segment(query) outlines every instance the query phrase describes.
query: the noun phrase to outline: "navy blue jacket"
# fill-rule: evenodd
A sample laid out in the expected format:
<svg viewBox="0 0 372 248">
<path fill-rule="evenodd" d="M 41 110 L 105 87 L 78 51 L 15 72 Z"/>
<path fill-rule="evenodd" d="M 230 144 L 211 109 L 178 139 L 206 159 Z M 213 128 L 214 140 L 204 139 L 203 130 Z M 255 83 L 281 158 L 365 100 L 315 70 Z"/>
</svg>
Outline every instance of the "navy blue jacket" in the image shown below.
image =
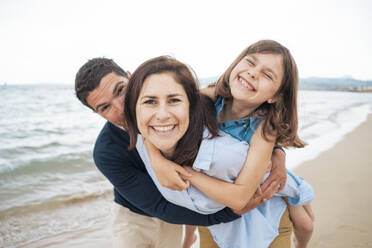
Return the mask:
<svg viewBox="0 0 372 248">
<path fill-rule="evenodd" d="M 207 226 L 225 222 L 229 222 L 241 217 L 234 213 L 228 207 L 214 214 L 208 215 L 203 215 L 173 204 L 169 202 L 162 196 L 149 176 L 141 159 L 136 149 L 130 151 L 126 150 L 129 145 L 129 136 L 125 131 L 108 122 L 107 122 L 101 131 L 96 141 L 93 157 L 97 167 L 107 178 L 114 185 L 114 201 L 136 213 L 147 216 L 156 217 L 164 221 L 175 224 L 183 224 L 203 226 Z"/>
</svg>

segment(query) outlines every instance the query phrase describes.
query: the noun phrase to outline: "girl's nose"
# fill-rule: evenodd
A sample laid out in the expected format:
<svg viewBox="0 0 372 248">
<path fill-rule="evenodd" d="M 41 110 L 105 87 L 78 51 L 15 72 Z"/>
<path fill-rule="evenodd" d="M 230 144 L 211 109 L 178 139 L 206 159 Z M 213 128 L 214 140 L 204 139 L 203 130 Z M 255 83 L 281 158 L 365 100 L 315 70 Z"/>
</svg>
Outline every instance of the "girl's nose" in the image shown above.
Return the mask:
<svg viewBox="0 0 372 248">
<path fill-rule="evenodd" d="M 248 73 L 249 77 L 254 78 L 256 78 L 257 73 L 255 69 L 252 69 L 248 71 Z"/>
</svg>

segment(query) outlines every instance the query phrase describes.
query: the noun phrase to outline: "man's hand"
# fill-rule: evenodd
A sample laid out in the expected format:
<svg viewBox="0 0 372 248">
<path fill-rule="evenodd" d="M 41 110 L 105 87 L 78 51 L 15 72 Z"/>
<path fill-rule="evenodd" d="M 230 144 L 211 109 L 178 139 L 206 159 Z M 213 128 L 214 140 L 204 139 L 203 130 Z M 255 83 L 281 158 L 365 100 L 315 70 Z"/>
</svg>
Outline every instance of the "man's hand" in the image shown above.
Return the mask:
<svg viewBox="0 0 372 248">
<path fill-rule="evenodd" d="M 285 164 L 285 154 L 282 150 L 278 149 L 274 149 L 271 160 L 272 161 L 272 165 L 269 177 L 266 179 L 261 187 L 262 191 L 265 191 L 268 186 L 274 181 L 278 182 L 279 186 L 279 191 L 283 189 L 285 185 L 286 181 L 287 175 Z"/>
<path fill-rule="evenodd" d="M 238 215 L 242 215 L 248 211 L 252 210 L 252 209 L 256 208 L 264 202 L 265 202 L 271 198 L 278 190 L 279 184 L 275 181 L 274 181 L 263 191 L 262 192 L 262 188 L 259 187 L 252 198 L 251 199 L 243 209 L 239 210 L 234 210 L 232 211 Z"/>
<path fill-rule="evenodd" d="M 160 152 L 153 144 L 149 142 L 144 139 L 143 141 L 145 145 L 147 153 L 148 153 L 151 165 L 157 177 L 160 184 L 165 187 L 174 190 L 182 191 L 188 188 L 190 184 L 187 179 L 191 177 L 191 174 L 186 171 L 183 167 L 163 157 L 163 156 Z M 181 178 L 181 174 L 184 179 Z"/>
</svg>

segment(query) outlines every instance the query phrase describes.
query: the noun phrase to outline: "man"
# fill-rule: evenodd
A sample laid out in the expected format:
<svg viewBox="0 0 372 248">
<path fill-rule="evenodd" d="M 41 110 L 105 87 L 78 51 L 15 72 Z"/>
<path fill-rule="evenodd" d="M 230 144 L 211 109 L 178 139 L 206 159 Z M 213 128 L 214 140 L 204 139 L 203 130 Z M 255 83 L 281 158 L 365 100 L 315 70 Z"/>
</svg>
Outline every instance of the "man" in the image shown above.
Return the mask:
<svg viewBox="0 0 372 248">
<path fill-rule="evenodd" d="M 81 102 L 108 121 L 99 134 L 94 149 L 94 160 L 97 167 L 114 186 L 113 226 L 112 226 L 114 247 L 173 247 L 181 247 L 182 226 L 177 224 L 183 224 L 203 226 L 207 226 L 219 223 L 232 221 L 239 217 L 231 209 L 226 208 L 214 214 L 208 215 L 202 215 L 176 205 L 166 201 L 159 192 L 148 174 L 142 161 L 136 150 L 128 151 L 129 137 L 123 128 L 125 124 L 123 117 L 125 90 L 130 76 L 112 60 L 103 58 L 96 58 L 89 61 L 82 66 L 76 75 L 75 86 L 76 95 Z M 263 195 L 258 196 L 252 200 L 245 210 L 258 206 L 265 198 L 269 198 L 274 193 L 274 189 L 268 183 Z M 175 189 L 182 190 L 188 186 L 181 180 L 177 182 L 169 182 L 169 186 Z M 278 168 L 279 173 L 273 173 L 272 179 L 283 178 Z M 187 174 L 181 167 L 176 170 L 182 174 Z M 200 239 L 205 240 L 204 233 Z M 284 168 L 284 162 L 280 163 Z"/>
</svg>

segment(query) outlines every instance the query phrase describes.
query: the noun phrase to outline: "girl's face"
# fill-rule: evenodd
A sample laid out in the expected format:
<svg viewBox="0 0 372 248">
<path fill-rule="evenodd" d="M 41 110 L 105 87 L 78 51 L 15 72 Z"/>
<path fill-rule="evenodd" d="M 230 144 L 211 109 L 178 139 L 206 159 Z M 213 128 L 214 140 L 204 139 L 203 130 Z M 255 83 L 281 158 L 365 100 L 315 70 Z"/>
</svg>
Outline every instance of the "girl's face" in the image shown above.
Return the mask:
<svg viewBox="0 0 372 248">
<path fill-rule="evenodd" d="M 184 89 L 178 82 L 176 82 L 170 73 L 162 73 L 158 74 L 153 74 L 146 78 L 145 80 L 136 104 L 136 115 L 138 128 L 143 137 L 147 139 L 167 156 L 171 156 L 178 142 L 186 132 L 189 125 L 189 103 L 188 98 Z"/>
<path fill-rule="evenodd" d="M 278 54 L 258 53 L 254 54 L 250 54 L 246 56 L 235 66 L 230 75 L 229 82 L 232 95 L 234 99 L 248 104 L 251 106 L 258 106 L 267 101 L 270 103 L 277 101 L 274 96 L 281 84 L 283 78 L 284 68 L 283 70 L 282 56 Z"/>
</svg>

